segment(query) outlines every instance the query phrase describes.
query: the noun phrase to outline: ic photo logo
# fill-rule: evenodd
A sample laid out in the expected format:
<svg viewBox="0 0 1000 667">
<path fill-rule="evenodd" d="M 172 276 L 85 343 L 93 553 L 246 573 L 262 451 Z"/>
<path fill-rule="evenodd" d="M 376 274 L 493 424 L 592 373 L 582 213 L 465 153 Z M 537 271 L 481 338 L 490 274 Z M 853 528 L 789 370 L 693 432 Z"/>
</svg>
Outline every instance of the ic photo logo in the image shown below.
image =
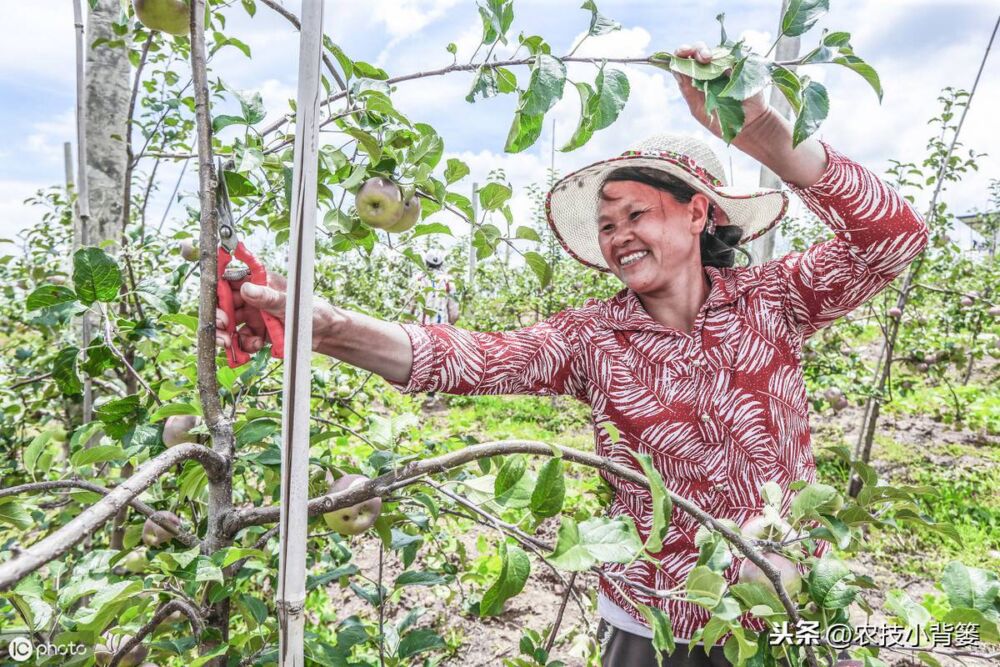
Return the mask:
<svg viewBox="0 0 1000 667">
<path fill-rule="evenodd" d="M 29 659 L 34 654 L 34 648 L 32 642 L 28 637 L 20 636 L 16 636 L 11 639 L 8 645 L 8 652 L 11 658 L 17 662 L 23 662 Z"/>
<path fill-rule="evenodd" d="M 36 647 L 28 636 L 21 635 L 14 635 L 7 644 L 7 652 L 12 660 L 19 663 L 26 662 L 33 656 L 45 657 L 56 656 L 78 656 L 87 654 L 87 647 L 81 644 L 56 645 L 52 644 L 41 644 Z"/>
</svg>

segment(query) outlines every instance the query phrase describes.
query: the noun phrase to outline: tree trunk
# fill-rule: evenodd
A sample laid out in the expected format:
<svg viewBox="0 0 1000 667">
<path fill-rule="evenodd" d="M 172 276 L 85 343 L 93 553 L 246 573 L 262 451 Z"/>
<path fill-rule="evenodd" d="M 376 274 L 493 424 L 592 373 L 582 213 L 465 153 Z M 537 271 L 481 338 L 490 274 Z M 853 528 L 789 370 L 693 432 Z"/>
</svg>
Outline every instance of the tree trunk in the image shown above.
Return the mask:
<svg viewBox="0 0 1000 667">
<path fill-rule="evenodd" d="M 123 140 L 125 135 L 127 110 L 130 96 L 130 64 L 126 48 L 104 44 L 92 48 L 94 41 L 102 38 L 112 40 L 120 38 L 113 32 L 112 24 L 118 18 L 120 7 L 119 0 L 96 0 L 88 14 L 86 38 L 85 100 L 86 164 L 89 194 L 89 220 L 77 232 L 77 238 L 82 245 L 96 245 L 106 240 L 119 240 L 123 229 L 122 212 L 126 158 Z"/>
<path fill-rule="evenodd" d="M 772 229 L 751 243 L 750 249 L 753 266 L 770 260 L 773 255 L 777 228 Z M 779 38 L 776 48 L 775 61 L 789 61 L 797 59 L 799 55 L 800 43 L 800 37 L 789 37 L 784 35 Z M 777 87 L 773 87 L 770 94 L 769 103 L 778 113 L 787 118 L 790 112 L 791 108 L 784 96 Z M 760 169 L 759 186 L 765 188 L 781 189 L 782 181 L 769 169 L 762 165 Z M 779 26 L 787 8 L 789 0 L 783 0 L 779 20 Z"/>
</svg>

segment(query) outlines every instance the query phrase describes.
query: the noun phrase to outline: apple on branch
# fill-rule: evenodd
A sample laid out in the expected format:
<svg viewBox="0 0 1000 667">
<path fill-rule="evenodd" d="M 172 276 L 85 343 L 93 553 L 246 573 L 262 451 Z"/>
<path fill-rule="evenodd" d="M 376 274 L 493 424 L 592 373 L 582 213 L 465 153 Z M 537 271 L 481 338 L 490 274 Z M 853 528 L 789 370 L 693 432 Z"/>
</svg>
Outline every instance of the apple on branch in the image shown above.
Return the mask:
<svg viewBox="0 0 1000 667">
<path fill-rule="evenodd" d="M 165 422 L 162 437 L 164 444 L 169 448 L 184 443 L 194 443 L 198 441 L 197 436 L 191 432 L 200 422 L 200 418 L 195 415 L 175 415 L 167 418 Z"/>
<path fill-rule="evenodd" d="M 378 496 L 352 506 L 326 513 L 322 516 L 328 527 L 342 535 L 356 535 L 364 532 L 370 528 L 381 513 L 382 501 Z M 349 474 L 341 477 L 331 484 L 329 492 L 334 493 L 343 491 L 368 481 L 367 476 L 356 474 Z"/>
<path fill-rule="evenodd" d="M 401 222 L 405 207 L 402 193 L 398 185 L 390 179 L 379 177 L 368 178 L 356 195 L 355 206 L 360 220 L 370 226 L 389 231 Z"/>
<path fill-rule="evenodd" d="M 158 511 L 145 521 L 142 532 L 142 541 L 148 546 L 154 548 L 159 547 L 170 542 L 173 538 L 181 529 L 181 520 L 177 515 L 172 512 L 166 511 Z M 158 522 L 154 521 L 154 517 L 163 521 L 172 527 L 172 530 L 162 527 Z"/>
<path fill-rule="evenodd" d="M 151 30 L 162 31 L 173 35 L 184 36 L 189 34 L 189 24 L 190 8 L 188 0 L 133 0 L 133 6 L 137 17 L 142 24 Z"/>
</svg>

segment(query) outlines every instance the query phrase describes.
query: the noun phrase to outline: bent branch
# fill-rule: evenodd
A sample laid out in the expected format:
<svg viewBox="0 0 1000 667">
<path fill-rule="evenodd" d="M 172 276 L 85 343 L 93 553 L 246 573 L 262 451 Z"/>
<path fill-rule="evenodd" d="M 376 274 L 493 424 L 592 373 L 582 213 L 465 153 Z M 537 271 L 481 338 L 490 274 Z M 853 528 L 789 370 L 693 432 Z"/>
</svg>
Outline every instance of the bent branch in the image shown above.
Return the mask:
<svg viewBox="0 0 1000 667">
<path fill-rule="evenodd" d="M 541 456 L 554 456 L 557 449 L 565 460 L 598 469 L 617 476 L 649 489 L 648 479 L 642 474 L 603 457 L 570 448 L 533 441 L 511 440 L 480 444 L 436 457 L 412 462 L 399 469 L 346 490 L 312 499 L 308 505 L 309 516 L 314 516 L 357 504 L 376 496 L 380 497 L 408 485 L 429 474 L 440 473 L 482 458 L 519 453 Z M 675 506 L 689 514 L 699 523 L 719 533 L 745 557 L 761 569 L 774 586 L 779 598 L 793 625 L 801 620 L 796 607 L 784 590 L 779 572 L 760 552 L 738 534 L 699 508 L 691 501 L 674 493 L 668 489 L 667 493 Z M 279 518 L 279 507 L 270 506 L 233 511 L 223 521 L 224 530 L 230 538 L 247 526 L 277 522 Z M 806 647 L 811 667 L 819 667 L 811 647 Z"/>
<path fill-rule="evenodd" d="M 106 495 L 114 490 L 96 484 L 80 480 L 57 480 L 20 485 L 0 490 L 0 498 L 13 495 L 64 488 L 77 488 Z M 176 533 L 177 528 L 159 516 L 154 516 L 156 509 L 133 497 L 126 504 L 175 535 L 173 537 L 189 548 L 200 544 L 200 540 L 194 535 L 183 531 Z"/>
<path fill-rule="evenodd" d="M 110 519 L 133 499 L 147 489 L 173 466 L 187 460 L 196 460 L 205 468 L 210 480 L 220 478 L 228 468 L 225 460 L 207 447 L 192 443 L 186 443 L 169 449 L 144 465 L 130 478 L 108 493 L 105 498 L 85 510 L 71 521 L 0 566 L 0 591 L 10 590 L 23 577 L 64 554 Z"/>
<path fill-rule="evenodd" d="M 182 600 L 174 599 L 161 606 L 154 614 L 151 620 L 145 625 L 132 637 L 121 645 L 112 658 L 109 667 L 117 667 L 122 659 L 171 614 L 175 611 L 180 611 L 188 617 L 191 623 L 194 637 L 199 637 L 204 629 L 204 624 L 198 611 L 190 604 Z"/>
</svg>

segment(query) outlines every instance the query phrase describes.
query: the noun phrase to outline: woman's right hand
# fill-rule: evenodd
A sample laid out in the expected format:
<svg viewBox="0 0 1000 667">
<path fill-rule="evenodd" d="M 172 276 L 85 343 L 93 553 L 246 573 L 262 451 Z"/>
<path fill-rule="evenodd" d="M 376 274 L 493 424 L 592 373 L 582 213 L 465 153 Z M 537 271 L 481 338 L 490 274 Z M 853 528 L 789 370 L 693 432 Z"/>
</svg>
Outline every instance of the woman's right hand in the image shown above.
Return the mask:
<svg viewBox="0 0 1000 667">
<path fill-rule="evenodd" d="M 284 323 L 287 294 L 287 284 L 284 276 L 269 271 L 266 287 L 255 285 L 247 279 L 232 282 L 234 310 L 240 347 L 246 352 L 252 354 L 260 350 L 269 340 L 261 312 L 267 312 Z M 343 313 L 328 303 L 314 296 L 313 307 L 313 351 L 318 351 L 335 332 L 337 325 L 347 320 Z M 222 309 L 216 308 L 216 341 L 219 346 L 230 347 L 232 341 L 228 329 L 228 317 Z"/>
</svg>

